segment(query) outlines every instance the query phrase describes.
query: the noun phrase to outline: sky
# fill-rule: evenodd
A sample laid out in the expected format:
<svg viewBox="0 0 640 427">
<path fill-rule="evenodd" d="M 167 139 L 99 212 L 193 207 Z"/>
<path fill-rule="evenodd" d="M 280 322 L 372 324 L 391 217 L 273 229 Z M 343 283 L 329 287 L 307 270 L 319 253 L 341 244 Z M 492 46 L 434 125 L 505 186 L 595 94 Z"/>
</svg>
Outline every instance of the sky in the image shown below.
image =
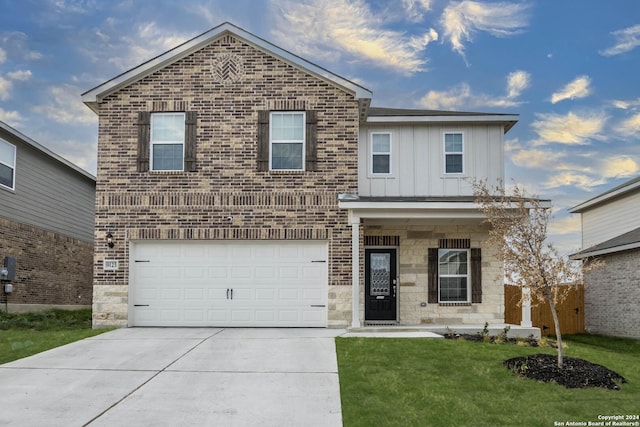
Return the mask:
<svg viewBox="0 0 640 427">
<path fill-rule="evenodd" d="M 551 241 L 562 254 L 581 250 L 579 215 L 568 213 L 568 209 L 640 174 L 640 1 L 634 0 L 461 0 L 129 0 L 0 0 L 0 120 L 95 175 L 96 168 L 97 116 L 81 102 L 81 94 L 115 76 L 227 21 L 373 91 L 372 106 L 505 113 L 520 115 L 518 124 L 506 134 L 506 181 L 524 187 L 528 194 L 553 201 L 553 219 L 549 229 Z"/>
</svg>

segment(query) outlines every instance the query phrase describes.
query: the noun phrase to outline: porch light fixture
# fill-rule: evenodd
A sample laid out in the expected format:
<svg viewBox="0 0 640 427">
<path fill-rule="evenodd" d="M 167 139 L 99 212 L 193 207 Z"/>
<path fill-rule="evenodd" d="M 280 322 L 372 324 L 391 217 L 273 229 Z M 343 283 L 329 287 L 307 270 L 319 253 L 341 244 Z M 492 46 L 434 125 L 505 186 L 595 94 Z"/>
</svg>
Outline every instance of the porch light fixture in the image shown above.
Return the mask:
<svg viewBox="0 0 640 427">
<path fill-rule="evenodd" d="M 112 248 L 114 247 L 113 236 L 111 232 L 107 232 L 106 237 L 107 246 L 110 248 Z"/>
</svg>

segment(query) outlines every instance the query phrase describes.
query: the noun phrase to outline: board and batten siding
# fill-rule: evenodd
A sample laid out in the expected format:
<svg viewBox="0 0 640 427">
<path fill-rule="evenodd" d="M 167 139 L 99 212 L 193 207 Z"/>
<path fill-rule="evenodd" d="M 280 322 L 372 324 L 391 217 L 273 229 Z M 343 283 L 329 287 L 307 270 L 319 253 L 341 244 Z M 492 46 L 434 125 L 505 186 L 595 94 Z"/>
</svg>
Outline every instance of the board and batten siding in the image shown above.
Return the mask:
<svg viewBox="0 0 640 427">
<path fill-rule="evenodd" d="M 473 194 L 471 180 L 475 178 L 481 179 L 486 178 L 490 184 L 504 178 L 503 127 L 495 125 L 452 126 L 402 125 L 377 125 L 362 126 L 359 135 L 359 195 L 367 197 L 457 196 L 468 196 Z M 391 160 L 391 174 L 384 176 L 371 174 L 371 133 L 389 132 L 391 136 L 392 151 Z M 459 175 L 444 173 L 444 134 L 451 132 L 463 132 L 464 156 L 464 173 Z"/>
<path fill-rule="evenodd" d="M 1 133 L 0 138 L 16 146 L 15 191 L 0 188 L 0 216 L 19 223 L 30 225 L 84 241 L 92 242 L 94 238 L 95 181 L 18 139 Z"/>
<path fill-rule="evenodd" d="M 586 249 L 633 230 L 640 227 L 640 196 L 639 192 L 635 192 L 593 208 L 586 210 L 581 213 L 582 221 L 582 249 Z"/>
</svg>

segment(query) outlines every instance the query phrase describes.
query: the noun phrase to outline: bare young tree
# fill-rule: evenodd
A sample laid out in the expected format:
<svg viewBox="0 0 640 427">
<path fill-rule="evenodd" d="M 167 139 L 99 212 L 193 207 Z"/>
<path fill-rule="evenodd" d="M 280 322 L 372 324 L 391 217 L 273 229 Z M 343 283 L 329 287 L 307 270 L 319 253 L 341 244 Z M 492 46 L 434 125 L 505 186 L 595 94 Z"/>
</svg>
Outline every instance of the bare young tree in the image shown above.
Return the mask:
<svg viewBox="0 0 640 427">
<path fill-rule="evenodd" d="M 529 289 L 532 305 L 545 301 L 549 303 L 554 322 L 557 341 L 558 367 L 563 368 L 563 348 L 559 321 L 556 307 L 566 296 L 571 286 L 581 283 L 583 270 L 580 264 L 560 255 L 551 243 L 547 242 L 547 228 L 550 218 L 550 203 L 536 198 L 527 197 L 524 190 L 517 185 L 507 192 L 502 181 L 495 187 L 489 188 L 485 179 L 473 182 L 475 200 L 487 217 L 487 221 L 491 226 L 489 234 L 489 244 L 495 247 L 504 267 L 504 276 L 507 284 L 519 286 L 524 289 Z M 594 268 L 598 263 L 592 263 L 584 268 Z"/>
</svg>

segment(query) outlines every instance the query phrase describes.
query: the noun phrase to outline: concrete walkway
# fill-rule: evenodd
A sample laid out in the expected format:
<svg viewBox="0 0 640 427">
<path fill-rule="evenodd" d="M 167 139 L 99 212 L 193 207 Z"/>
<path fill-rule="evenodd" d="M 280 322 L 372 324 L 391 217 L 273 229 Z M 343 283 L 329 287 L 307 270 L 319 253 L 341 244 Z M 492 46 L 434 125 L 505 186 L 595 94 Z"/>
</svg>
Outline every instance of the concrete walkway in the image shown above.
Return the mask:
<svg viewBox="0 0 640 427">
<path fill-rule="evenodd" d="M 343 334 L 345 330 L 325 329 L 238 329 L 208 328 L 198 329 L 133 328 L 116 330 L 0 366 L 1 426 L 211 426 L 342 426 L 340 395 L 334 337 Z"/>
</svg>

